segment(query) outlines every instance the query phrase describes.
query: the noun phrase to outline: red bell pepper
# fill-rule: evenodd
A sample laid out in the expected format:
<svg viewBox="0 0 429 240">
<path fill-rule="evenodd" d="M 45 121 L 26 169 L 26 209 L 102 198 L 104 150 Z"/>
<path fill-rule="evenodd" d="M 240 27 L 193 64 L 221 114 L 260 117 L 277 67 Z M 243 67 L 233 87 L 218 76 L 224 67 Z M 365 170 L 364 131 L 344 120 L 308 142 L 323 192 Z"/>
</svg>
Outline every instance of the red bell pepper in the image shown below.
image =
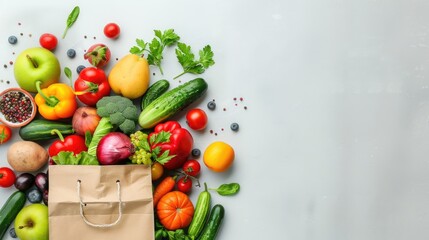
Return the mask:
<svg viewBox="0 0 429 240">
<path fill-rule="evenodd" d="M 111 88 L 109 84 L 105 73 L 102 69 L 93 67 L 85 67 L 80 73 L 74 85 L 77 97 L 83 103 L 89 106 L 95 106 L 96 104 L 102 97 L 110 95 Z"/>
<path fill-rule="evenodd" d="M 61 133 L 57 130 L 56 129 L 51 132 L 54 134 L 58 134 L 58 135 L 60 139 L 53 142 L 50 146 L 48 150 L 50 157 L 56 156 L 59 152 L 63 151 L 67 151 L 72 152 L 76 155 L 88 149 L 85 143 L 85 138 L 79 135 L 70 135 L 64 138 Z"/>
<path fill-rule="evenodd" d="M 164 168 L 170 170 L 180 168 L 184 163 L 186 161 L 192 150 L 193 144 L 193 138 L 189 131 L 182 127 L 178 122 L 174 121 L 167 121 L 167 122 L 156 125 L 154 129 L 154 132 L 150 133 L 148 137 L 150 146 L 152 150 L 152 153 L 159 153 L 156 155 L 160 156 L 168 151 L 168 155 L 173 157 L 165 163 L 163 164 Z"/>
</svg>

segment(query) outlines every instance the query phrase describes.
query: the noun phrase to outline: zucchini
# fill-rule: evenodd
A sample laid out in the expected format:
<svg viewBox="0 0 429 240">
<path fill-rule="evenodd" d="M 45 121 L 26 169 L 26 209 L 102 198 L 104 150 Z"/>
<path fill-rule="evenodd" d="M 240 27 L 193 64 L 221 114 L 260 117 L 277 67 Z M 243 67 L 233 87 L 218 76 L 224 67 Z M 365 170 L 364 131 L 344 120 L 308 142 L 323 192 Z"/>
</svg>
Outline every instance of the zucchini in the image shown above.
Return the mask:
<svg viewBox="0 0 429 240">
<path fill-rule="evenodd" d="M 26 202 L 26 198 L 25 193 L 20 191 L 16 191 L 11 195 L 2 207 L 0 211 L 0 239 L 3 239 L 3 237 L 10 225 L 14 220 L 17 215 L 24 206 Z"/>
<path fill-rule="evenodd" d="M 141 100 L 141 107 L 142 111 L 144 109 L 153 101 L 167 91 L 170 85 L 170 84 L 167 80 L 163 79 L 161 80 L 159 80 L 151 85 L 143 96 Z"/>
<path fill-rule="evenodd" d="M 60 134 L 66 135 L 73 134 L 74 132 L 72 124 L 64 123 L 63 122 L 51 121 L 43 119 L 36 119 L 31 122 L 25 126 L 20 128 L 19 133 L 20 137 L 24 140 L 34 141 L 45 140 L 53 139 L 59 136 L 50 132 L 54 129 L 56 129 L 62 133 Z"/>
<path fill-rule="evenodd" d="M 221 224 L 224 217 L 225 211 L 223 206 L 219 204 L 216 204 L 212 209 L 210 213 L 210 216 L 208 221 L 204 228 L 204 229 L 199 240 L 213 240 L 215 239 Z"/>
<path fill-rule="evenodd" d="M 207 185 L 208 184 L 204 183 L 205 189 L 204 191 L 200 193 L 197 201 L 195 209 L 193 218 L 189 226 L 188 230 L 188 234 L 191 239 L 196 239 L 203 229 L 206 222 L 208 218 L 210 210 L 211 196 L 209 192 L 208 193 Z"/>
<path fill-rule="evenodd" d="M 138 122 L 140 126 L 144 129 L 150 128 L 174 115 L 176 113 L 189 105 L 203 95 L 207 91 L 208 86 L 204 79 L 200 78 L 196 78 L 173 89 L 165 93 L 156 99 L 145 108 L 140 114 Z"/>
</svg>

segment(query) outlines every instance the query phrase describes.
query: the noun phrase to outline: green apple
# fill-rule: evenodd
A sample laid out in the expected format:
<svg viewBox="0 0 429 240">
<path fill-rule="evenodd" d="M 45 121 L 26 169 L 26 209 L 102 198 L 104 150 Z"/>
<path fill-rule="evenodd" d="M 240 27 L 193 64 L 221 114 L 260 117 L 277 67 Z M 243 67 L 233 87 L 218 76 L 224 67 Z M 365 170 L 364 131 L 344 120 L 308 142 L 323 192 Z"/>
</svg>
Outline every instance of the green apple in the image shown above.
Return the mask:
<svg viewBox="0 0 429 240">
<path fill-rule="evenodd" d="M 19 239 L 24 240 L 49 240 L 49 224 L 48 207 L 43 204 L 35 203 L 24 207 L 18 214 L 15 219 L 14 227 L 17 235 Z"/>
<path fill-rule="evenodd" d="M 40 47 L 33 47 L 25 50 L 18 55 L 15 61 L 14 66 L 14 72 L 15 78 L 19 86 L 24 89 L 30 92 L 37 92 L 36 82 L 40 81 L 41 83 L 40 87 L 45 88 L 54 83 L 56 83 L 59 81 L 61 72 L 60 64 L 56 56 L 50 51 L 44 48 Z"/>
</svg>

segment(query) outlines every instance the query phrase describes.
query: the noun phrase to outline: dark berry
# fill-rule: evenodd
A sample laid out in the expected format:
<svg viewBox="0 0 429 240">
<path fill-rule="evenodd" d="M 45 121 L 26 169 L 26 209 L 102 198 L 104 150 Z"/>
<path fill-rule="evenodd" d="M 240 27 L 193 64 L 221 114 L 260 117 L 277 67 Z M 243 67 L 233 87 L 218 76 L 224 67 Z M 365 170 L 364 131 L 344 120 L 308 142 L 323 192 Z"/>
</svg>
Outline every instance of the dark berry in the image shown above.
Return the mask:
<svg viewBox="0 0 429 240">
<path fill-rule="evenodd" d="M 11 228 L 9 231 L 9 235 L 13 238 L 17 238 L 17 237 L 16 233 L 15 228 Z"/>
<path fill-rule="evenodd" d="M 199 157 L 201 155 L 201 151 L 199 149 L 195 148 L 196 149 L 193 149 L 191 153 L 193 157 Z"/>
<path fill-rule="evenodd" d="M 76 70 L 79 75 L 80 73 L 85 67 L 86 66 L 80 65 L 79 65 Z"/>
<path fill-rule="evenodd" d="M 16 44 L 18 40 L 16 36 L 11 36 L 8 38 L 8 42 L 11 44 Z"/>
<path fill-rule="evenodd" d="M 27 192 L 27 199 L 28 199 L 30 203 L 39 203 L 41 202 L 43 197 L 41 192 L 36 188 L 33 188 Z"/>
<path fill-rule="evenodd" d="M 210 103 L 209 101 L 207 105 L 208 109 L 213 110 L 216 108 L 216 103 L 214 101 L 210 101 Z"/>
<path fill-rule="evenodd" d="M 239 126 L 238 123 L 232 123 L 230 126 L 231 130 L 234 131 L 238 131 L 239 130 Z"/>
<path fill-rule="evenodd" d="M 70 58 L 74 58 L 76 55 L 76 51 L 73 49 L 69 49 L 67 52 L 67 56 Z"/>
</svg>

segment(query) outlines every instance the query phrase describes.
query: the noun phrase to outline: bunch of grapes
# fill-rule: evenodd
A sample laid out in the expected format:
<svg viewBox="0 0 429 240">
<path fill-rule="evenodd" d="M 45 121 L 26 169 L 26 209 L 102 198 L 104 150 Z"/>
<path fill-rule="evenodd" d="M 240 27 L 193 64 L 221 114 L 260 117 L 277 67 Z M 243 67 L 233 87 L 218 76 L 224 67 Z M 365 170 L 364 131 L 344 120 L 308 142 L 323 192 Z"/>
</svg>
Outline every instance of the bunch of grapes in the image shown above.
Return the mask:
<svg viewBox="0 0 429 240">
<path fill-rule="evenodd" d="M 152 155 L 148 141 L 147 142 L 148 135 L 140 131 L 136 131 L 136 132 L 130 135 L 130 137 L 131 141 L 135 148 L 136 149 L 133 155 L 128 158 L 135 164 L 139 164 L 150 165 L 152 164 L 152 158 L 151 160 Z"/>
</svg>

